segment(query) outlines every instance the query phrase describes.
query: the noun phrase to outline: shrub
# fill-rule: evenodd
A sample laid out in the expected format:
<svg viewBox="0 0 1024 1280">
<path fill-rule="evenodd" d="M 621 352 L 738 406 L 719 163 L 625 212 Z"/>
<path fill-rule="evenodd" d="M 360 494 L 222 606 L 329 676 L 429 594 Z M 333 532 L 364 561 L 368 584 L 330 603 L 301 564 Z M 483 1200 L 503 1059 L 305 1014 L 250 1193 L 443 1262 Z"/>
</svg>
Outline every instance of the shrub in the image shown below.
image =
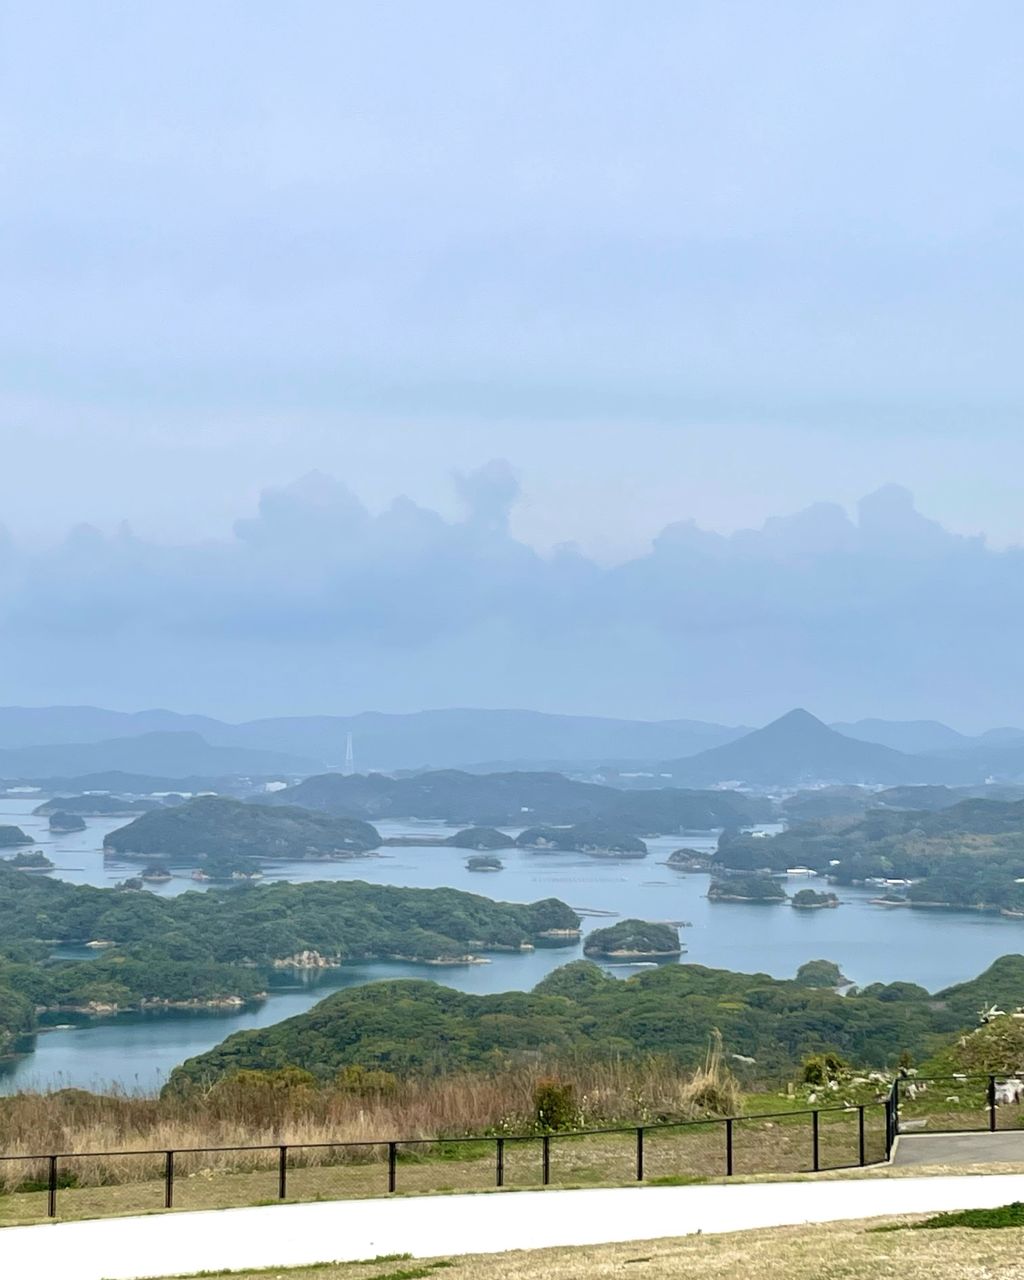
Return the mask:
<svg viewBox="0 0 1024 1280">
<path fill-rule="evenodd" d="M 849 1068 L 843 1059 L 833 1052 L 827 1051 L 810 1056 L 802 1062 L 801 1077 L 803 1083 L 821 1087 L 839 1079 Z"/>
<path fill-rule="evenodd" d="M 578 1112 L 575 1096 L 575 1090 L 572 1084 L 552 1078 L 538 1080 L 534 1088 L 533 1099 L 536 1124 L 539 1129 L 551 1132 L 576 1128 Z"/>
</svg>

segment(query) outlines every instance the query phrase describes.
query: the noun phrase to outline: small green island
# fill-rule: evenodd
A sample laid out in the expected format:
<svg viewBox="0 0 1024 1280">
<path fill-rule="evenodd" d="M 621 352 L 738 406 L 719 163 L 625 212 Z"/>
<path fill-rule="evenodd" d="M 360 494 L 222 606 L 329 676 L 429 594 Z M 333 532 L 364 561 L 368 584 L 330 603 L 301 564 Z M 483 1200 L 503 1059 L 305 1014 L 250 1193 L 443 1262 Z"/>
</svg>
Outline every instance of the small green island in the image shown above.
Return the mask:
<svg viewBox="0 0 1024 1280">
<path fill-rule="evenodd" d="M 148 866 L 141 874 L 140 879 L 145 883 L 166 883 L 173 879 L 172 873 L 164 866 L 160 864 L 153 864 Z"/>
<path fill-rule="evenodd" d="M 535 850 L 551 850 L 581 852 L 596 856 L 624 858 L 641 858 L 647 856 L 648 848 L 644 841 L 630 833 L 612 828 L 600 822 L 585 822 L 568 827 L 535 826 L 526 829 L 514 840 L 517 847 Z"/>
<path fill-rule="evenodd" d="M 676 957 L 683 953 L 677 926 L 634 919 L 625 919 L 612 926 L 592 931 L 585 939 L 583 950 L 585 956 L 622 959 L 654 959 Z"/>
<path fill-rule="evenodd" d="M 826 960 L 811 960 L 799 966 L 795 980 L 799 985 L 810 988 L 833 989 L 851 985 L 850 980 L 843 975 L 838 965 L 834 962 Z"/>
<path fill-rule="evenodd" d="M 52 833 L 71 833 L 84 831 L 86 827 L 85 821 L 80 815 L 72 814 L 62 810 L 58 810 L 49 815 L 48 828 Z"/>
<path fill-rule="evenodd" d="M 37 872 L 47 872 L 55 868 L 55 863 L 39 850 L 35 852 L 20 852 L 5 860 L 7 864 L 22 871 Z"/>
<path fill-rule="evenodd" d="M 0 825 L 0 848 L 12 848 L 36 843 L 34 839 L 23 831 L 20 827 L 13 825 Z"/>
<path fill-rule="evenodd" d="M 777 904 L 786 901 L 787 895 L 781 883 L 770 876 L 756 875 L 739 875 L 713 880 L 707 894 L 709 901 L 728 903 L 754 903 Z"/>
<path fill-rule="evenodd" d="M 224 854 L 204 855 L 200 856 L 192 873 L 193 880 L 218 884 L 235 884 L 253 882 L 262 878 L 263 872 L 259 862 L 255 859 L 238 855 Z"/>
<path fill-rule="evenodd" d="M 509 835 L 497 829 L 488 827 L 472 827 L 460 831 L 445 840 L 446 844 L 453 847 L 483 851 L 513 848 L 515 843 Z"/>
<path fill-rule="evenodd" d="M 379 847 L 380 835 L 372 825 L 357 819 L 340 818 L 290 807 L 252 804 L 224 797 L 202 796 L 178 805 L 150 811 L 105 836 L 104 849 L 126 857 L 191 863 L 200 857 L 329 861 L 363 856 Z"/>
<path fill-rule="evenodd" d="M 86 817 L 128 817 L 162 807 L 162 801 L 155 798 L 130 799 L 108 794 L 87 794 L 75 796 L 53 798 L 37 806 L 33 811 L 33 816 L 49 816 L 56 813 L 73 814 Z"/>
<path fill-rule="evenodd" d="M 666 861 L 666 865 L 678 871 L 695 874 L 703 874 L 711 872 L 713 859 L 712 855 L 689 848 L 681 848 L 672 852 Z"/>
<path fill-rule="evenodd" d="M 821 891 L 805 888 L 796 892 L 790 900 L 791 907 L 801 910 L 812 910 L 837 908 L 839 904 L 838 896 L 833 892 Z"/>
<path fill-rule="evenodd" d="M 504 870 L 504 864 L 498 857 L 491 855 L 475 855 L 468 858 L 466 865 L 468 871 L 486 873 Z"/>
<path fill-rule="evenodd" d="M 168 897 L 145 891 L 142 876 L 130 877 L 117 888 L 99 888 L 28 874 L 0 858 L 0 1054 L 19 1037 L 35 1032 L 41 1012 L 73 1012 L 101 1016 L 127 1010 L 177 1008 L 235 1008 L 265 997 L 275 971 L 283 967 L 337 967 L 349 961 L 397 960 L 437 965 L 481 962 L 489 952 L 528 952 L 539 946 L 576 945 L 581 921 L 572 909 L 555 898 L 527 904 L 505 903 L 455 889 L 409 889 L 350 881 L 244 883 Z M 89 947 L 98 953 L 88 960 L 54 959 L 57 946 Z M 166 871 L 167 863 L 154 863 L 151 871 Z"/>
</svg>

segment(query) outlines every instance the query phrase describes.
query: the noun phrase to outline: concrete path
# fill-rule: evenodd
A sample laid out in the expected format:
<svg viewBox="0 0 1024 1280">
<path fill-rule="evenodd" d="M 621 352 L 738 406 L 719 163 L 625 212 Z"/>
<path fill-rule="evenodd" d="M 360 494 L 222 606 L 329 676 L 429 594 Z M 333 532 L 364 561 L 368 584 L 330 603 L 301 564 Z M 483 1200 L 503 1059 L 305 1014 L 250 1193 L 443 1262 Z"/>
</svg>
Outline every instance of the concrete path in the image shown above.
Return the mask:
<svg viewBox="0 0 1024 1280">
<path fill-rule="evenodd" d="M 844 1180 L 819 1182 L 521 1192 L 288 1205 L 0 1229 L 0 1276 L 14 1280 L 124 1280 L 208 1270 L 298 1266 L 326 1261 L 353 1261 L 397 1252 L 423 1257 L 616 1242 L 907 1213 L 998 1206 L 1024 1197 L 1024 1174 L 956 1177 Z"/>
<path fill-rule="evenodd" d="M 1024 1164 L 1024 1130 L 992 1133 L 987 1132 L 967 1133 L 902 1135 L 898 1138 L 891 1162 L 896 1165 L 931 1165 L 935 1166 L 981 1164 L 1004 1162 Z"/>
</svg>

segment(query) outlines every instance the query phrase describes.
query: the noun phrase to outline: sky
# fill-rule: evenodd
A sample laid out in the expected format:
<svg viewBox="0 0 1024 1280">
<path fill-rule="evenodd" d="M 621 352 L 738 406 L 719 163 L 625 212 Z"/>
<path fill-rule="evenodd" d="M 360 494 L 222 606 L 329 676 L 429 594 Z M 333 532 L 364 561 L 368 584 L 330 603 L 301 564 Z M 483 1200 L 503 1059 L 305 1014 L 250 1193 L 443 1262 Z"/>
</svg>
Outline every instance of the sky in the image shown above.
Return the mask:
<svg viewBox="0 0 1024 1280">
<path fill-rule="evenodd" d="M 1017 4 L 732 2 L 536 3 L 138 3 L 0 2 L 0 584 L 0 701 L 154 705 L 231 715 L 468 704 L 753 721 L 801 701 L 829 716 L 941 714 L 969 728 L 1024 716 L 1014 646 L 992 629 L 1016 625 L 1024 463 L 1023 14 Z M 926 555 L 895 492 L 884 547 L 861 529 L 860 499 L 894 483 L 913 491 L 919 509 L 943 528 Z M 664 531 L 687 523 L 718 538 L 717 569 L 664 559 Z M 773 556 L 787 580 L 737 567 L 808 507 L 818 511 Z M 941 562 L 961 592 L 928 631 L 920 607 Z M 516 595 L 560 624 L 545 640 L 520 634 Z M 845 597 L 805 598 L 826 580 L 848 582 Z M 792 613 L 765 620 L 767 587 Z M 389 608 L 401 592 L 420 610 Z"/>
</svg>

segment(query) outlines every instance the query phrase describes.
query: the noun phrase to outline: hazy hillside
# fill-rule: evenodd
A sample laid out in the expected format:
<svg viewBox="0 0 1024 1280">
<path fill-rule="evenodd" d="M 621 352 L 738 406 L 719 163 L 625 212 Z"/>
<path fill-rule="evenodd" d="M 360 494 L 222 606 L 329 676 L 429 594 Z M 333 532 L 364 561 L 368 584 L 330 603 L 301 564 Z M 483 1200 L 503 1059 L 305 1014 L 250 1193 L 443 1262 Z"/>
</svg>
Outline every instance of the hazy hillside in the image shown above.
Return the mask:
<svg viewBox="0 0 1024 1280">
<path fill-rule="evenodd" d="M 704 786 L 733 781 L 756 785 L 794 785 L 806 782 L 878 783 L 901 784 L 964 781 L 965 766 L 940 759 L 908 755 L 880 745 L 844 737 L 801 708 L 735 741 L 681 761 L 672 761 L 661 766 L 683 785 Z"/>
<path fill-rule="evenodd" d="M 847 737 L 886 746 L 907 754 L 920 754 L 948 749 L 969 748 L 975 740 L 940 722 L 932 720 L 904 721 L 891 721 L 875 718 L 868 718 L 852 722 L 833 722 L 828 727 Z"/>
<path fill-rule="evenodd" d="M 88 707 L 8 708 L 0 708 L 0 748 L 95 742 L 111 738 L 127 738 L 157 732 L 198 732 L 210 745 L 268 751 L 315 759 L 323 767 L 344 763 L 348 733 L 352 734 L 358 767 L 364 771 L 476 765 L 485 762 L 560 762 L 646 760 L 688 755 L 737 738 L 748 730 L 689 720 L 653 722 L 550 714 L 517 710 L 446 709 L 394 715 L 372 712 L 351 716 L 305 716 L 262 719 L 239 724 L 157 710 L 129 714 Z"/>
<path fill-rule="evenodd" d="M 171 860 L 205 854 L 256 858 L 319 859 L 363 853 L 378 847 L 381 837 L 370 824 L 350 818 L 340 818 L 293 807 L 246 804 L 234 799 L 210 796 L 197 798 L 176 806 L 152 810 L 104 837 L 104 848 L 124 854 L 162 857 Z"/>
<path fill-rule="evenodd" d="M 211 746 L 197 732 L 149 732 L 138 736 L 91 743 L 75 743 L 0 749 L 0 778 L 66 778 L 111 771 L 121 771 L 172 778 L 184 778 L 190 775 L 220 776 L 234 774 L 267 775 L 282 773 L 296 775 L 314 772 L 318 766 L 316 761 L 282 753 L 244 748 Z"/>
<path fill-rule="evenodd" d="M 343 816 L 359 817 L 371 821 L 384 818 L 430 818 L 466 824 L 531 826 L 539 822 L 563 825 L 598 818 L 632 833 L 664 832 L 743 825 L 770 817 L 767 805 L 734 792 L 667 789 L 632 792 L 570 780 L 559 774 L 518 772 L 477 775 L 449 769 L 395 780 L 378 774 L 347 776 L 335 773 L 315 776 L 265 799 L 265 803 L 290 804 Z"/>
</svg>

